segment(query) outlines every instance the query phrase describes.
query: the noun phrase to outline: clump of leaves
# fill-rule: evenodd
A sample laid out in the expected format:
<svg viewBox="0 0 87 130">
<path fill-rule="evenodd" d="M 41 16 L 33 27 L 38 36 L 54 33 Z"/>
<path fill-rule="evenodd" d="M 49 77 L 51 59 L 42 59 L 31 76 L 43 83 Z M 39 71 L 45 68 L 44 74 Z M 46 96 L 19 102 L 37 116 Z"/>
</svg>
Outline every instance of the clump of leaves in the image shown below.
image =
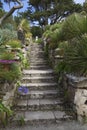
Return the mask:
<svg viewBox="0 0 87 130">
<path fill-rule="evenodd" d="M 23 126 L 25 123 L 24 117 L 22 116 L 21 116 L 18 121 L 18 124 L 21 126 Z"/>
<path fill-rule="evenodd" d="M 57 67 L 59 68 L 56 70 L 61 71 L 63 71 L 64 72 L 78 74 L 82 76 L 86 76 L 87 74 L 87 36 L 84 36 L 80 37 L 76 40 L 75 40 L 73 44 L 68 44 L 68 47 L 67 45 L 64 51 L 64 60 L 59 63 Z"/>
<path fill-rule="evenodd" d="M 5 60 L 13 60 L 15 56 L 14 53 L 8 52 L 2 52 L 4 53 L 0 53 L 0 59 Z"/>
<path fill-rule="evenodd" d="M 71 15 L 70 15 L 65 21 L 62 28 L 62 33 L 65 40 L 67 40 L 71 39 L 75 37 L 81 36 L 82 34 L 87 33 L 87 27 L 86 29 L 87 23 L 87 17 L 85 17 L 80 14 L 75 13 Z"/>
<path fill-rule="evenodd" d="M 5 126 L 6 126 L 8 118 L 11 116 L 12 116 L 13 112 L 10 108 L 5 106 L 0 99 L 0 122 Z"/>
<path fill-rule="evenodd" d="M 13 39 L 17 39 L 17 32 L 16 31 L 12 31 L 8 29 L 0 29 L 0 45 L 6 44 L 9 40 Z"/>
<path fill-rule="evenodd" d="M 13 39 L 13 40 L 8 41 L 6 45 L 10 45 L 12 48 L 21 48 L 21 44 L 19 40 L 17 40 Z"/>
</svg>

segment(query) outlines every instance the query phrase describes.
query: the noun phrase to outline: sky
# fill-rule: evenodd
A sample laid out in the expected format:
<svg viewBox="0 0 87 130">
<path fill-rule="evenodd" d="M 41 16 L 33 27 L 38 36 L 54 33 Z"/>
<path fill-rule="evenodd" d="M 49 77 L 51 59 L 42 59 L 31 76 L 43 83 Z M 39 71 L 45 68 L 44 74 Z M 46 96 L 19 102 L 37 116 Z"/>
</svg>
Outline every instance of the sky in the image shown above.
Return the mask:
<svg viewBox="0 0 87 130">
<path fill-rule="evenodd" d="M 19 12 L 23 12 L 23 11 L 27 10 L 28 2 L 27 4 L 28 0 L 25 0 L 25 2 L 23 2 L 24 6 L 23 8 L 19 10 Z M 9 6 L 6 4 L 4 4 L 4 8 L 6 12 L 7 11 L 8 13 L 9 9 Z M 74 0 L 76 4 L 77 3 L 84 4 L 82 3 L 86 0 Z M 13 15 L 17 14 L 17 11 L 15 11 Z M 14 4 L 11 4 L 12 7 Z"/>
</svg>

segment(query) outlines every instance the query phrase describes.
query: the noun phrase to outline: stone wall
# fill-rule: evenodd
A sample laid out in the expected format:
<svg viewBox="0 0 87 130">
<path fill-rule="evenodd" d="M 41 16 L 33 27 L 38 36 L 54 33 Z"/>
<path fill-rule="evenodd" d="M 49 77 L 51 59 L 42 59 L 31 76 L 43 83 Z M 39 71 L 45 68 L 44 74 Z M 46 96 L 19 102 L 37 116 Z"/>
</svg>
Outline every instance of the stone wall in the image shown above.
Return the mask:
<svg viewBox="0 0 87 130">
<path fill-rule="evenodd" d="M 15 92 L 16 88 L 16 84 L 14 83 L 11 84 L 6 87 L 8 87 L 6 92 L 6 90 L 5 89 L 5 93 L 3 97 L 2 102 L 5 106 L 9 107 L 12 106 Z M 3 87 L 3 89 L 4 89 L 4 88 Z"/>
<path fill-rule="evenodd" d="M 10 108 L 13 104 L 14 96 L 16 88 L 16 84 L 14 82 L 10 84 L 6 82 L 7 83 L 0 83 L 0 99 L 2 99 L 2 102 L 5 107 Z M 0 112 L 0 125 L 4 125 L 4 123 L 7 119 L 7 115 L 6 112 Z"/>
<path fill-rule="evenodd" d="M 64 75 L 63 82 L 63 87 L 66 88 L 69 94 L 68 93 L 68 97 L 70 101 L 71 104 L 72 102 L 72 107 L 74 106 L 75 109 L 77 113 L 77 116 L 78 120 L 82 122 L 82 121 L 86 122 L 87 112 L 87 78 L 83 77 L 77 77 L 69 74 L 65 74 L 67 75 Z"/>
</svg>

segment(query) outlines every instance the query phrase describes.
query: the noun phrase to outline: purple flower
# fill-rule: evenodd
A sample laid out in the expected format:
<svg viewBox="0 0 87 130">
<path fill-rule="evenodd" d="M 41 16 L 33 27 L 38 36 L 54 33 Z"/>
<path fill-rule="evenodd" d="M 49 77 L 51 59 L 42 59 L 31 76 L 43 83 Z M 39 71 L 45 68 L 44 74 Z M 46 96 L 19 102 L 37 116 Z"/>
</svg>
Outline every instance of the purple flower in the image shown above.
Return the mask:
<svg viewBox="0 0 87 130">
<path fill-rule="evenodd" d="M 15 60 L 0 60 L 0 63 L 8 63 L 8 64 L 16 62 Z"/>
<path fill-rule="evenodd" d="M 18 92 L 26 94 L 30 91 L 29 90 L 28 88 L 24 86 L 20 86 L 18 89 Z"/>
</svg>

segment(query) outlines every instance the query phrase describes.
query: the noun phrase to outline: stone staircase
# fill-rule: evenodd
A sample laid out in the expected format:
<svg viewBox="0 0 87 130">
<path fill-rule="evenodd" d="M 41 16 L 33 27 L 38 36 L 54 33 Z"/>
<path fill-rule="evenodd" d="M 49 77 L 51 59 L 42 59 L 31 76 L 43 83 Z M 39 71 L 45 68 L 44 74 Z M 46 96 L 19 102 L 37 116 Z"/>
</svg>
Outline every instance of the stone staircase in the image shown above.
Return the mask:
<svg viewBox="0 0 87 130">
<path fill-rule="evenodd" d="M 29 56 L 30 64 L 30 69 L 24 70 L 23 71 L 23 76 L 21 82 L 21 86 L 26 87 L 27 87 L 29 91 L 26 94 L 22 93 L 17 93 L 16 99 L 15 100 L 15 104 L 14 108 L 15 114 L 13 119 L 12 122 L 14 121 L 16 123 L 21 120 L 21 117 L 24 120 L 25 124 L 32 124 L 39 123 L 37 124 L 46 123 L 44 124 L 53 123 L 57 123 L 62 121 L 66 121 L 72 119 L 72 116 L 67 115 L 65 111 L 64 111 L 62 99 L 60 96 L 61 93 L 60 92 L 58 89 L 58 85 L 56 82 L 54 73 L 52 69 L 50 69 L 45 58 L 45 54 L 43 50 L 41 45 L 36 44 L 32 44 L 30 47 L 30 58 Z"/>
</svg>

